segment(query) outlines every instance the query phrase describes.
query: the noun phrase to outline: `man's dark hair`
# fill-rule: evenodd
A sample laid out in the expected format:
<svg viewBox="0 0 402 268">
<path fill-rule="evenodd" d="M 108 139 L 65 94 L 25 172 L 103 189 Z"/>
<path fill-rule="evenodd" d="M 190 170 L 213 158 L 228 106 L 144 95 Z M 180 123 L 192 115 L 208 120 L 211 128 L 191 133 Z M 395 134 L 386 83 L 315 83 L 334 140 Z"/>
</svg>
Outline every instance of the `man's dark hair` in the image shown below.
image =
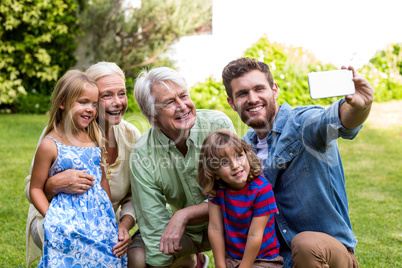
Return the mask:
<svg viewBox="0 0 402 268">
<path fill-rule="evenodd" d="M 222 75 L 223 83 L 225 87 L 227 95 L 231 99 L 233 99 L 232 92 L 231 81 L 236 78 L 238 78 L 249 72 L 253 70 L 258 70 L 264 73 L 271 88 L 273 88 L 274 84 L 274 80 L 269 68 L 267 64 L 258 61 L 252 58 L 240 58 L 230 62 L 223 70 Z"/>
</svg>

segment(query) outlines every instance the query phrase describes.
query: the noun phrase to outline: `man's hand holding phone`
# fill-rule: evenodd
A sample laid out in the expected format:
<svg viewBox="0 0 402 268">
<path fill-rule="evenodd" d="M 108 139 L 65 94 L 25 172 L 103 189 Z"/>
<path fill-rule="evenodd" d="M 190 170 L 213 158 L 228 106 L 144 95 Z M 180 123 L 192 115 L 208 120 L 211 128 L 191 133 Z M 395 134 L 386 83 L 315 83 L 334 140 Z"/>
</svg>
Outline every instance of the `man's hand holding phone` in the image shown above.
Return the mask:
<svg viewBox="0 0 402 268">
<path fill-rule="evenodd" d="M 370 109 L 374 98 L 374 91 L 371 85 L 364 77 L 358 76 L 353 67 L 349 66 L 347 70 L 351 71 L 353 75 L 353 79 L 355 90 L 355 94 L 346 95 L 345 97 L 346 103 L 347 103 L 356 109 L 364 110 L 369 109 Z M 342 70 L 346 70 L 346 66 L 342 66 Z"/>
</svg>

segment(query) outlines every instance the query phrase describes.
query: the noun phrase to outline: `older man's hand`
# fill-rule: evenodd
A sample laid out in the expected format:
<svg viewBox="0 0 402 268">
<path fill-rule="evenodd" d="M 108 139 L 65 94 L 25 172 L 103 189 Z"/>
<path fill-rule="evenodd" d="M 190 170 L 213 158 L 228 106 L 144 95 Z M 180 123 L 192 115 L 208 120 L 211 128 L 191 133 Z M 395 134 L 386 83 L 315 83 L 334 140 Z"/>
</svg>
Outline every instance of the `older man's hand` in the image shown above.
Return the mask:
<svg viewBox="0 0 402 268">
<path fill-rule="evenodd" d="M 162 252 L 167 255 L 173 255 L 178 253 L 182 248 L 180 245 L 180 241 L 184 233 L 187 222 L 183 214 L 179 209 L 173 216 L 169 222 L 161 237 L 159 249 Z"/>
</svg>

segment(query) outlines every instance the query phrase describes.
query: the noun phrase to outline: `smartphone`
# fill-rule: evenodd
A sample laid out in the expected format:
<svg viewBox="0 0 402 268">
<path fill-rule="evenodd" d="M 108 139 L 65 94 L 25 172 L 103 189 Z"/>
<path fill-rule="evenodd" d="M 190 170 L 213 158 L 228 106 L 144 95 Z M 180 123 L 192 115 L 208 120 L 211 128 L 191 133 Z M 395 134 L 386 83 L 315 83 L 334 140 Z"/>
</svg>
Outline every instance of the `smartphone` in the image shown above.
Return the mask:
<svg viewBox="0 0 402 268">
<path fill-rule="evenodd" d="M 351 70 L 343 69 L 341 70 L 336 70 L 317 72 L 312 72 L 308 74 L 308 80 L 310 95 L 312 99 L 316 99 L 351 95 L 355 93 L 355 89 L 353 79 L 353 74 Z"/>
</svg>

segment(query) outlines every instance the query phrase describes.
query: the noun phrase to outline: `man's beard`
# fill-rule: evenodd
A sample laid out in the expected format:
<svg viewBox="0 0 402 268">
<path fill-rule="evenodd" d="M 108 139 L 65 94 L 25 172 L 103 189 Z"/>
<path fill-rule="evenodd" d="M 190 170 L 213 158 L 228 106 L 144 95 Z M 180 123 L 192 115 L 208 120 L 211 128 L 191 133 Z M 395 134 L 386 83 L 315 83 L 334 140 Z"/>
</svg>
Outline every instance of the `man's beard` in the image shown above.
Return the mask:
<svg viewBox="0 0 402 268">
<path fill-rule="evenodd" d="M 241 116 L 242 121 L 247 125 L 254 129 L 265 129 L 270 130 L 272 127 L 275 117 L 275 102 L 271 100 L 271 103 L 266 104 L 267 111 L 267 116 L 266 118 L 256 117 L 257 118 L 252 117 L 248 117 L 243 114 Z"/>
<path fill-rule="evenodd" d="M 250 127 L 254 129 L 270 129 L 272 126 L 273 121 L 273 117 L 274 115 L 272 111 L 270 111 L 268 115 L 268 118 L 252 118 L 254 117 L 249 118 L 245 116 L 242 116 L 241 118 L 244 123 Z"/>
</svg>

